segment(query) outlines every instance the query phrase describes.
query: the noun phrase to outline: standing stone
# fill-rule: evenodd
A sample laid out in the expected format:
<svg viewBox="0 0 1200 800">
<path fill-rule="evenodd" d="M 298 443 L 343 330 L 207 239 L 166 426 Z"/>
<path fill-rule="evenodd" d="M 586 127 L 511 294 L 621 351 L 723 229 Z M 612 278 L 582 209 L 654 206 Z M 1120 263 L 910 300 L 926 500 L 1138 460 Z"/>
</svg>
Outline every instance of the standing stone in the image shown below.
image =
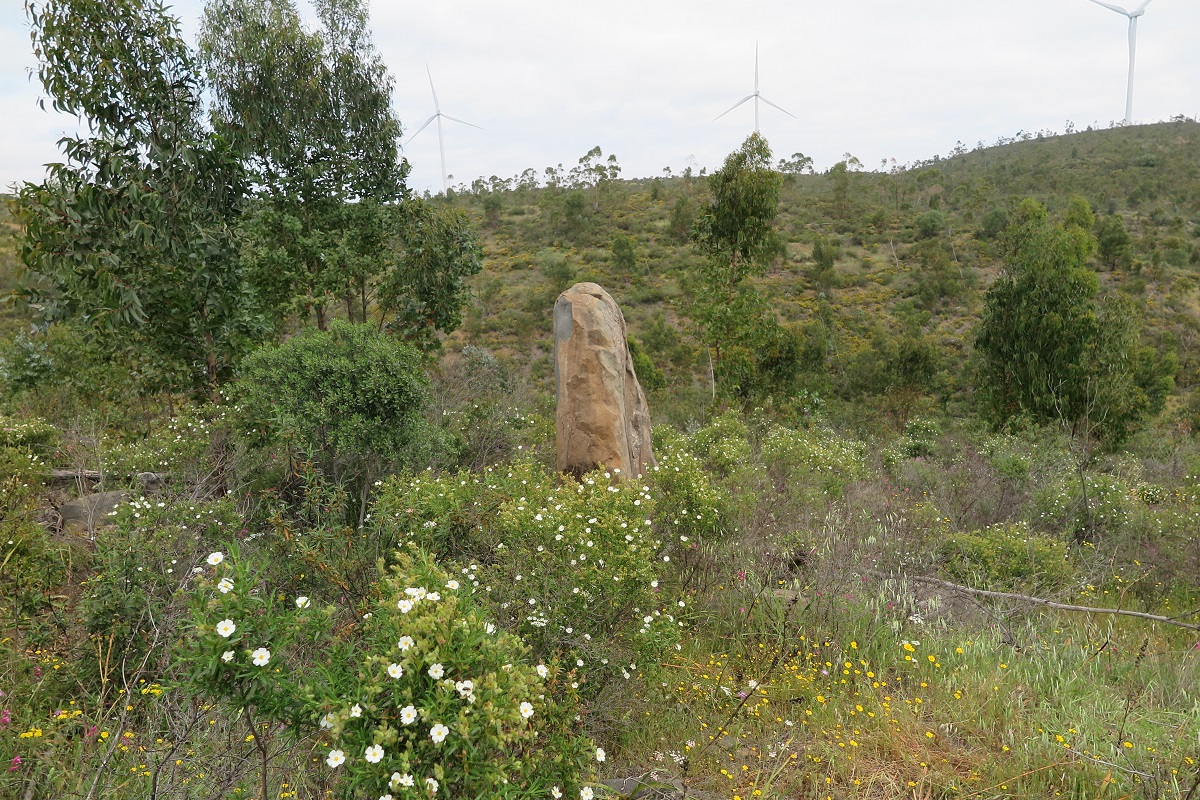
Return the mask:
<svg viewBox="0 0 1200 800">
<path fill-rule="evenodd" d="M 638 476 L 654 465 L 650 418 L 644 393 L 638 381 L 627 345 L 625 322 L 617 304 L 605 290 L 595 283 L 579 283 L 561 294 L 554 307 L 554 326 L 557 411 L 556 424 L 558 470 L 578 476 L 598 467 L 620 470 L 620 476 Z"/>
</svg>

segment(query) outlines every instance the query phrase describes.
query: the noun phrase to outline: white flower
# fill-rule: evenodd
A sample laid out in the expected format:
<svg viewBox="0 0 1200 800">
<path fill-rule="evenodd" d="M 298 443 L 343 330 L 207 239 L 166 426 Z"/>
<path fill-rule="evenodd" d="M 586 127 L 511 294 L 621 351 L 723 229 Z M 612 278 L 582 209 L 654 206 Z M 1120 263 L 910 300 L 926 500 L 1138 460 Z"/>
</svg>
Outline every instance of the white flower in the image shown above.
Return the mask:
<svg viewBox="0 0 1200 800">
<path fill-rule="evenodd" d="M 390 663 L 387 669 L 389 676 L 395 679 L 402 677 L 403 673 L 403 669 L 401 665 L 394 663 Z"/>
<path fill-rule="evenodd" d="M 440 723 L 435 723 L 430 732 L 430 736 L 435 744 L 439 744 L 446 738 L 450 731 L 448 727 Z"/>
<path fill-rule="evenodd" d="M 381 746 L 376 744 L 366 748 L 364 755 L 365 760 L 370 763 L 378 763 L 384 758 L 384 750 Z"/>
<path fill-rule="evenodd" d="M 330 752 L 326 760 L 327 765 L 332 768 L 335 768 L 345 762 L 345 755 L 343 751 L 339 749 L 335 749 Z"/>
<path fill-rule="evenodd" d="M 436 680 L 440 680 L 444 674 L 444 666 L 440 663 L 433 663 L 428 670 L 429 676 Z"/>
<path fill-rule="evenodd" d="M 252 654 L 252 663 L 256 666 L 264 666 L 268 664 L 270 660 L 271 654 L 269 650 L 263 647 L 258 647 Z"/>
<path fill-rule="evenodd" d="M 224 559 L 224 554 L 218 551 L 210 554 L 205 561 L 211 566 L 218 566 Z"/>
<path fill-rule="evenodd" d="M 216 632 L 222 637 L 227 638 L 233 634 L 236 630 L 236 626 L 231 619 L 226 619 L 216 624 Z"/>
<path fill-rule="evenodd" d="M 233 581 L 228 578 L 222 578 L 217 587 L 220 592 L 224 594 L 230 592 L 234 587 Z"/>
<path fill-rule="evenodd" d="M 400 638 L 397 644 L 398 648 L 402 651 L 406 651 L 410 649 L 414 646 L 414 641 L 411 637 L 406 635 Z"/>
<path fill-rule="evenodd" d="M 539 664 L 536 669 L 537 673 L 540 677 L 544 679 L 548 677 L 549 671 L 547 667 L 543 664 Z"/>
<path fill-rule="evenodd" d="M 562 797 L 562 793 L 558 786 L 553 786 L 551 790 L 551 796 L 557 800 Z"/>
<path fill-rule="evenodd" d="M 461 697 L 465 698 L 470 695 L 473 691 L 474 686 L 472 680 L 463 680 L 455 683 L 455 688 Z"/>
<path fill-rule="evenodd" d="M 594 795 L 593 790 L 589 787 L 584 786 L 580 791 L 580 800 L 593 800 Z"/>
<path fill-rule="evenodd" d="M 305 609 L 311 607 L 311 602 L 309 597 L 305 596 L 298 596 L 295 601 L 296 607 L 300 609 Z"/>
<path fill-rule="evenodd" d="M 414 786 L 414 780 L 411 774 L 402 774 L 398 772 L 394 772 L 391 777 L 389 785 L 392 789 L 397 786 L 410 787 Z"/>
<path fill-rule="evenodd" d="M 496 626 L 489 622 L 484 624 L 484 629 L 487 634 L 494 634 L 496 630 Z"/>
<path fill-rule="evenodd" d="M 351 718 L 358 718 L 362 716 L 362 707 L 357 703 L 351 707 L 349 714 Z"/>
<path fill-rule="evenodd" d="M 519 707 L 522 718 L 528 719 L 534 715 L 534 709 L 531 703 L 527 702 L 522 702 Z"/>
<path fill-rule="evenodd" d="M 438 781 L 433 778 L 426 778 L 424 782 L 428 794 L 436 794 L 439 786 Z"/>
<path fill-rule="evenodd" d="M 319 725 L 323 729 L 332 729 L 335 717 L 333 713 L 329 712 L 321 718 Z"/>
<path fill-rule="evenodd" d="M 397 606 L 401 613 L 406 614 L 412 610 L 414 604 L 411 600 L 405 599 L 398 600 Z"/>
<path fill-rule="evenodd" d="M 596 760 L 599 762 L 604 762 L 606 759 L 606 755 L 605 751 L 601 748 L 597 748 L 596 753 Z"/>
<path fill-rule="evenodd" d="M 410 705 L 405 707 L 401 710 L 400 717 L 402 724 L 407 725 L 411 725 L 417 718 L 418 714 L 414 706 Z"/>
<path fill-rule="evenodd" d="M 458 581 L 452 579 L 445 584 L 446 588 L 454 591 L 459 589 L 460 585 Z"/>
<path fill-rule="evenodd" d="M 380 800 L 394 800 L 393 796 L 389 793 L 386 794 L 382 795 L 381 795 L 379 799 Z"/>
<path fill-rule="evenodd" d="M 226 663 L 230 662 L 235 658 L 235 653 L 233 650 L 229 650 L 222 653 L 221 660 Z"/>
</svg>

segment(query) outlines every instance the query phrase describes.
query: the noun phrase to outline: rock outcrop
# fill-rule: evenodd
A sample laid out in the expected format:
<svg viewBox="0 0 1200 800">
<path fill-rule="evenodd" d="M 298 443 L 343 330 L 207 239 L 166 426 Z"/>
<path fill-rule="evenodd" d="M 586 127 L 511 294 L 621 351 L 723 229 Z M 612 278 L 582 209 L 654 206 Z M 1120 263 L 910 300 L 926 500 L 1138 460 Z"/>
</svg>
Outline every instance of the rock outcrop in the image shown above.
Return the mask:
<svg viewBox="0 0 1200 800">
<path fill-rule="evenodd" d="M 644 393 L 638 381 L 627 345 L 625 322 L 617 304 L 605 290 L 595 283 L 580 283 L 565 291 L 556 302 L 553 316 L 554 328 L 557 408 L 556 423 L 558 469 L 578 476 L 597 467 L 620 471 L 616 475 L 632 477 L 645 473 L 653 464 L 650 418 Z"/>
</svg>

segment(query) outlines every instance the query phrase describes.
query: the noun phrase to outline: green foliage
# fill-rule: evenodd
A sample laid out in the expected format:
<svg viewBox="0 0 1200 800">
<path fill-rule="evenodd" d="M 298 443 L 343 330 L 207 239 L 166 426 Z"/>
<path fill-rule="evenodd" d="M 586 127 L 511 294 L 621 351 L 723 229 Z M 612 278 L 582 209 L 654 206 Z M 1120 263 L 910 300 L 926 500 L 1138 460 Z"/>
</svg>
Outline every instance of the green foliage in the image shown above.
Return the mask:
<svg viewBox="0 0 1200 800">
<path fill-rule="evenodd" d="M 139 497 L 117 506 L 110 521 L 113 526 L 95 539 L 96 552 L 91 561 L 92 573 L 85 584 L 79 613 L 83 639 L 78 645 L 78 676 L 94 689 L 119 678 L 122 670 L 147 670 L 152 675 L 163 676 L 167 665 L 158 660 L 163 636 L 173 637 L 179 610 L 177 593 L 201 558 L 217 543 L 228 540 L 242 525 L 231 501 L 197 502 L 156 500 Z"/>
<path fill-rule="evenodd" d="M 835 264 L 841 254 L 840 249 L 834 240 L 818 233 L 814 238 L 812 255 L 814 266 L 810 274 L 810 279 L 819 286 L 828 289 L 836 283 Z"/>
<path fill-rule="evenodd" d="M 815 427 L 799 430 L 774 425 L 762 440 L 762 458 L 776 486 L 787 486 L 790 494 L 839 498 L 848 484 L 863 477 L 865 473 L 865 446 L 862 442 L 836 435 L 830 431 Z"/>
<path fill-rule="evenodd" d="M 941 432 L 936 421 L 923 417 L 915 417 L 908 420 L 903 434 L 882 451 L 881 455 L 884 466 L 890 473 L 895 474 L 900 463 L 906 459 L 927 457 L 932 455 Z"/>
<path fill-rule="evenodd" d="M 470 292 L 465 280 L 481 270 L 482 249 L 464 213 L 452 208 L 438 207 L 422 200 L 410 199 L 401 204 L 394 215 L 398 228 L 398 251 L 395 262 L 381 276 L 378 291 L 378 313 L 388 321 L 388 328 L 423 350 L 438 346 L 437 333 L 448 334 L 461 324 L 463 306 Z"/>
<path fill-rule="evenodd" d="M 591 693 L 638 670 L 649 670 L 678 639 L 678 610 L 666 592 L 671 559 L 686 554 L 717 516 L 713 496 L 698 485 L 682 500 L 657 488 L 657 477 L 673 475 L 674 461 L 663 460 L 640 484 L 614 483 L 600 471 L 586 475 L 577 483 L 527 461 L 473 475 L 420 475 L 411 479 L 386 481 L 374 517 L 390 535 L 435 552 L 443 563 L 458 566 L 465 580 L 479 590 L 501 627 L 521 634 L 541 658 L 583 659 Z M 658 522 L 667 538 L 654 529 L 656 514 L 676 508 L 689 519 Z"/>
<path fill-rule="evenodd" d="M 625 234 L 616 234 L 613 239 L 611 245 L 612 263 L 618 274 L 631 275 L 635 272 L 637 265 L 636 240 Z"/>
<path fill-rule="evenodd" d="M 772 225 L 777 212 L 781 178 L 770 166 L 771 151 L 763 137 L 753 133 L 708 180 L 712 197 L 695 224 L 692 238 L 709 259 L 696 276 L 696 285 L 691 287 L 692 317 L 700 326 L 704 342 L 713 352 L 713 377 L 726 394 L 745 399 L 752 395 L 791 390 L 798 364 L 798 347 L 794 336 L 782 328 L 756 289 L 746 279 L 765 270 L 767 263 L 782 253 L 782 241 Z"/>
<path fill-rule="evenodd" d="M 37 617 L 53 607 L 52 594 L 66 576 L 69 559 L 68 548 L 52 540 L 44 526 L 38 520 L 38 496 L 49 473 L 44 457 L 48 447 L 57 437 L 56 430 L 38 418 L 20 419 L 0 415 L 0 543 L 0 583 L 6 587 L 4 600 L 0 602 L 0 627 L 9 631 L 35 632 Z"/>
<path fill-rule="evenodd" d="M 362 654 L 352 667 L 353 678 L 339 682 L 326 700 L 322 727 L 329 727 L 329 764 L 342 797 L 396 793 L 431 793 L 431 778 L 440 796 L 526 798 L 547 796 L 553 786 L 573 797 L 591 774 L 595 747 L 576 731 L 579 706 L 572 684 L 577 672 L 531 662 L 528 649 L 513 635 L 499 632 L 475 604 L 472 586 L 452 578 L 419 551 L 400 554 L 390 576 L 380 583 L 379 602 L 363 633 Z"/>
<path fill-rule="evenodd" d="M 417 351 L 369 327 L 337 321 L 327 331 L 307 330 L 276 346 L 265 347 L 247 358 L 237 387 L 242 399 L 238 411 L 265 441 L 284 441 L 316 460 L 336 481 L 346 474 L 366 480 L 379 473 L 384 463 L 402 463 L 430 442 L 422 436 L 421 409 L 427 401 L 427 385 Z"/>
<path fill-rule="evenodd" d="M 1120 269 L 1129 270 L 1133 265 L 1131 240 L 1121 217 L 1117 215 L 1109 215 L 1096 219 L 1095 229 L 1098 245 L 1098 254 L 1101 261 L 1111 269 Z"/>
<path fill-rule="evenodd" d="M 792 175 L 798 175 L 813 172 L 813 159 L 801 153 L 797 152 L 787 159 L 780 159 L 777 168 L 779 172 Z"/>
<path fill-rule="evenodd" d="M 980 221 L 979 236 L 985 240 L 997 240 L 1008 228 L 1011 222 L 1011 216 L 1006 208 L 996 208 L 987 212 Z"/>
<path fill-rule="evenodd" d="M 648 354 L 637 343 L 631 336 L 627 342 L 634 369 L 640 383 L 644 388 L 653 390 L 665 387 L 666 381 L 662 371 L 658 369 Z"/>
<path fill-rule="evenodd" d="M 312 311 L 324 329 L 329 302 L 344 299 L 351 309 L 357 300 L 360 321 L 367 321 L 367 286 L 386 265 L 391 209 L 384 205 L 408 195 L 403 183 L 409 167 L 398 156 L 399 123 L 391 106 L 392 81 L 371 40 L 367 5 L 360 0 L 331 0 L 314 6 L 321 28 L 307 31 L 292 0 L 209 0 L 200 33 L 200 50 L 213 98 L 213 118 L 217 131 L 232 145 L 253 176 L 259 201 L 240 229 L 249 262 L 263 282 L 271 286 L 271 310 L 275 316 Z"/>
<path fill-rule="evenodd" d="M 310 596 L 291 597 L 262 578 L 252 558 L 244 558 L 235 546 L 228 552 L 210 552 L 187 588 L 191 616 L 184 647 L 176 654 L 186 692 L 210 701 L 219 700 L 228 705 L 229 711 L 248 717 L 248 728 L 263 737 L 252 721 L 280 723 L 287 737 L 296 741 L 317 730 L 315 691 L 323 687 L 323 670 L 316 666 L 326 659 L 332 661 L 340 646 L 333 637 L 333 606 L 318 606 Z"/>
<path fill-rule="evenodd" d="M 952 535 L 938 547 L 942 570 L 951 580 L 977 587 L 1006 591 L 1043 592 L 1065 588 L 1074 580 L 1076 572 L 1064 542 L 1055 538 L 1034 534 L 1023 524 L 996 525 L 983 530 Z"/>
<path fill-rule="evenodd" d="M 932 308 L 942 301 L 961 297 L 967 288 L 963 276 L 962 268 L 951 260 L 951 256 L 940 239 L 933 238 L 922 241 L 914 247 L 919 263 L 916 275 L 918 282 L 916 296 L 924 308 Z"/>
<path fill-rule="evenodd" d="M 157 0 L 129 0 L 108 4 L 55 1 L 25 4 L 31 23 L 39 77 L 56 110 L 82 116 L 95 134 L 89 138 L 67 137 L 60 142 L 67 160 L 49 166 L 49 178 L 40 185 L 25 183 L 15 204 L 25 234 L 20 253 L 27 272 L 20 295 L 47 321 L 84 318 L 108 350 L 150 352 L 156 385 L 213 391 L 251 339 L 262 330 L 255 302 L 231 243 L 232 222 L 246 186 L 240 163 L 226 141 L 204 129 L 200 116 L 201 90 L 193 57 L 182 38 L 178 23 Z"/>
<path fill-rule="evenodd" d="M 766 140 L 757 134 L 751 134 L 739 149 L 727 157 L 723 166 L 709 177 L 708 186 L 713 199 L 706 204 L 695 224 L 693 236 L 701 250 L 709 256 L 710 263 L 704 278 L 713 287 L 731 295 L 743 279 L 764 269 L 767 263 L 780 253 L 781 243 L 772 223 L 777 215 L 781 178 L 770 166 L 771 152 Z"/>
<path fill-rule="evenodd" d="M 946 214 L 938 210 L 931 210 L 924 213 L 917 218 L 915 222 L 916 232 L 919 239 L 927 239 L 938 236 L 943 232 L 946 226 Z"/>
<path fill-rule="evenodd" d="M 1085 263 L 1096 245 L 1089 228 L 1048 222 L 1044 206 L 1026 199 L 1019 208 L 1018 220 L 1006 235 L 1006 270 L 987 292 L 983 319 L 977 331 L 976 348 L 982 360 L 982 388 L 993 418 L 1001 422 L 1022 413 L 1039 422 L 1060 422 L 1085 432 L 1118 439 L 1151 411 L 1130 367 L 1138 341 L 1138 320 L 1127 299 L 1109 298 L 1097 305 L 1098 279 Z"/>
<path fill-rule="evenodd" d="M 678 243 L 684 243 L 689 241 L 694 224 L 694 220 L 690 202 L 688 197 L 684 195 L 679 197 L 672 207 L 668 223 L 668 233 Z"/>
</svg>

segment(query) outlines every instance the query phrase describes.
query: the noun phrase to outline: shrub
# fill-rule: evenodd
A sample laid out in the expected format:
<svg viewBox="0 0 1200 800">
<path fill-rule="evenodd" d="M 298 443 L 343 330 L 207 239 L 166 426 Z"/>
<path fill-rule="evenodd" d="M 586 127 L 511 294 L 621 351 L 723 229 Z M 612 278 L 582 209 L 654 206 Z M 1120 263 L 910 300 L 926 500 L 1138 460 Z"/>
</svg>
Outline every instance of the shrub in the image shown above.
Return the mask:
<svg viewBox="0 0 1200 800">
<path fill-rule="evenodd" d="M 1065 587 L 1075 578 L 1066 543 L 1055 538 L 1032 533 L 1025 524 L 1016 523 L 992 526 L 975 532 L 954 534 L 945 540 L 938 549 L 942 570 L 951 580 L 985 588 L 1004 590 L 1051 590 Z"/>
<path fill-rule="evenodd" d="M 362 654 L 352 677 L 327 699 L 321 726 L 328 729 L 328 766 L 343 774 L 337 786 L 342 797 L 379 796 L 391 791 L 403 796 L 527 798 L 549 796 L 555 786 L 569 797 L 579 796 L 581 782 L 589 777 L 595 751 L 587 738 L 577 733 L 579 715 L 575 673 L 562 671 L 556 664 L 534 664 L 527 648 L 513 635 L 499 631 L 472 602 L 473 587 L 452 578 L 417 550 L 400 554 L 390 576 L 381 582 L 379 606 L 364 626 Z"/>
<path fill-rule="evenodd" d="M 865 472 L 865 444 L 818 428 L 799 430 L 773 426 L 762 441 L 762 458 L 777 487 L 787 487 L 792 493 L 801 492 L 813 498 L 840 498 L 847 483 L 861 478 Z"/>
<path fill-rule="evenodd" d="M 280 344 L 260 349 L 246 359 L 237 389 L 241 397 L 239 412 L 254 444 L 284 443 L 301 451 L 336 483 L 348 481 L 360 490 L 358 524 L 362 523 L 372 482 L 388 465 L 421 462 L 440 437 L 420 416 L 429 395 L 418 352 L 369 326 L 335 321 L 328 331 L 308 330 Z"/>
</svg>

